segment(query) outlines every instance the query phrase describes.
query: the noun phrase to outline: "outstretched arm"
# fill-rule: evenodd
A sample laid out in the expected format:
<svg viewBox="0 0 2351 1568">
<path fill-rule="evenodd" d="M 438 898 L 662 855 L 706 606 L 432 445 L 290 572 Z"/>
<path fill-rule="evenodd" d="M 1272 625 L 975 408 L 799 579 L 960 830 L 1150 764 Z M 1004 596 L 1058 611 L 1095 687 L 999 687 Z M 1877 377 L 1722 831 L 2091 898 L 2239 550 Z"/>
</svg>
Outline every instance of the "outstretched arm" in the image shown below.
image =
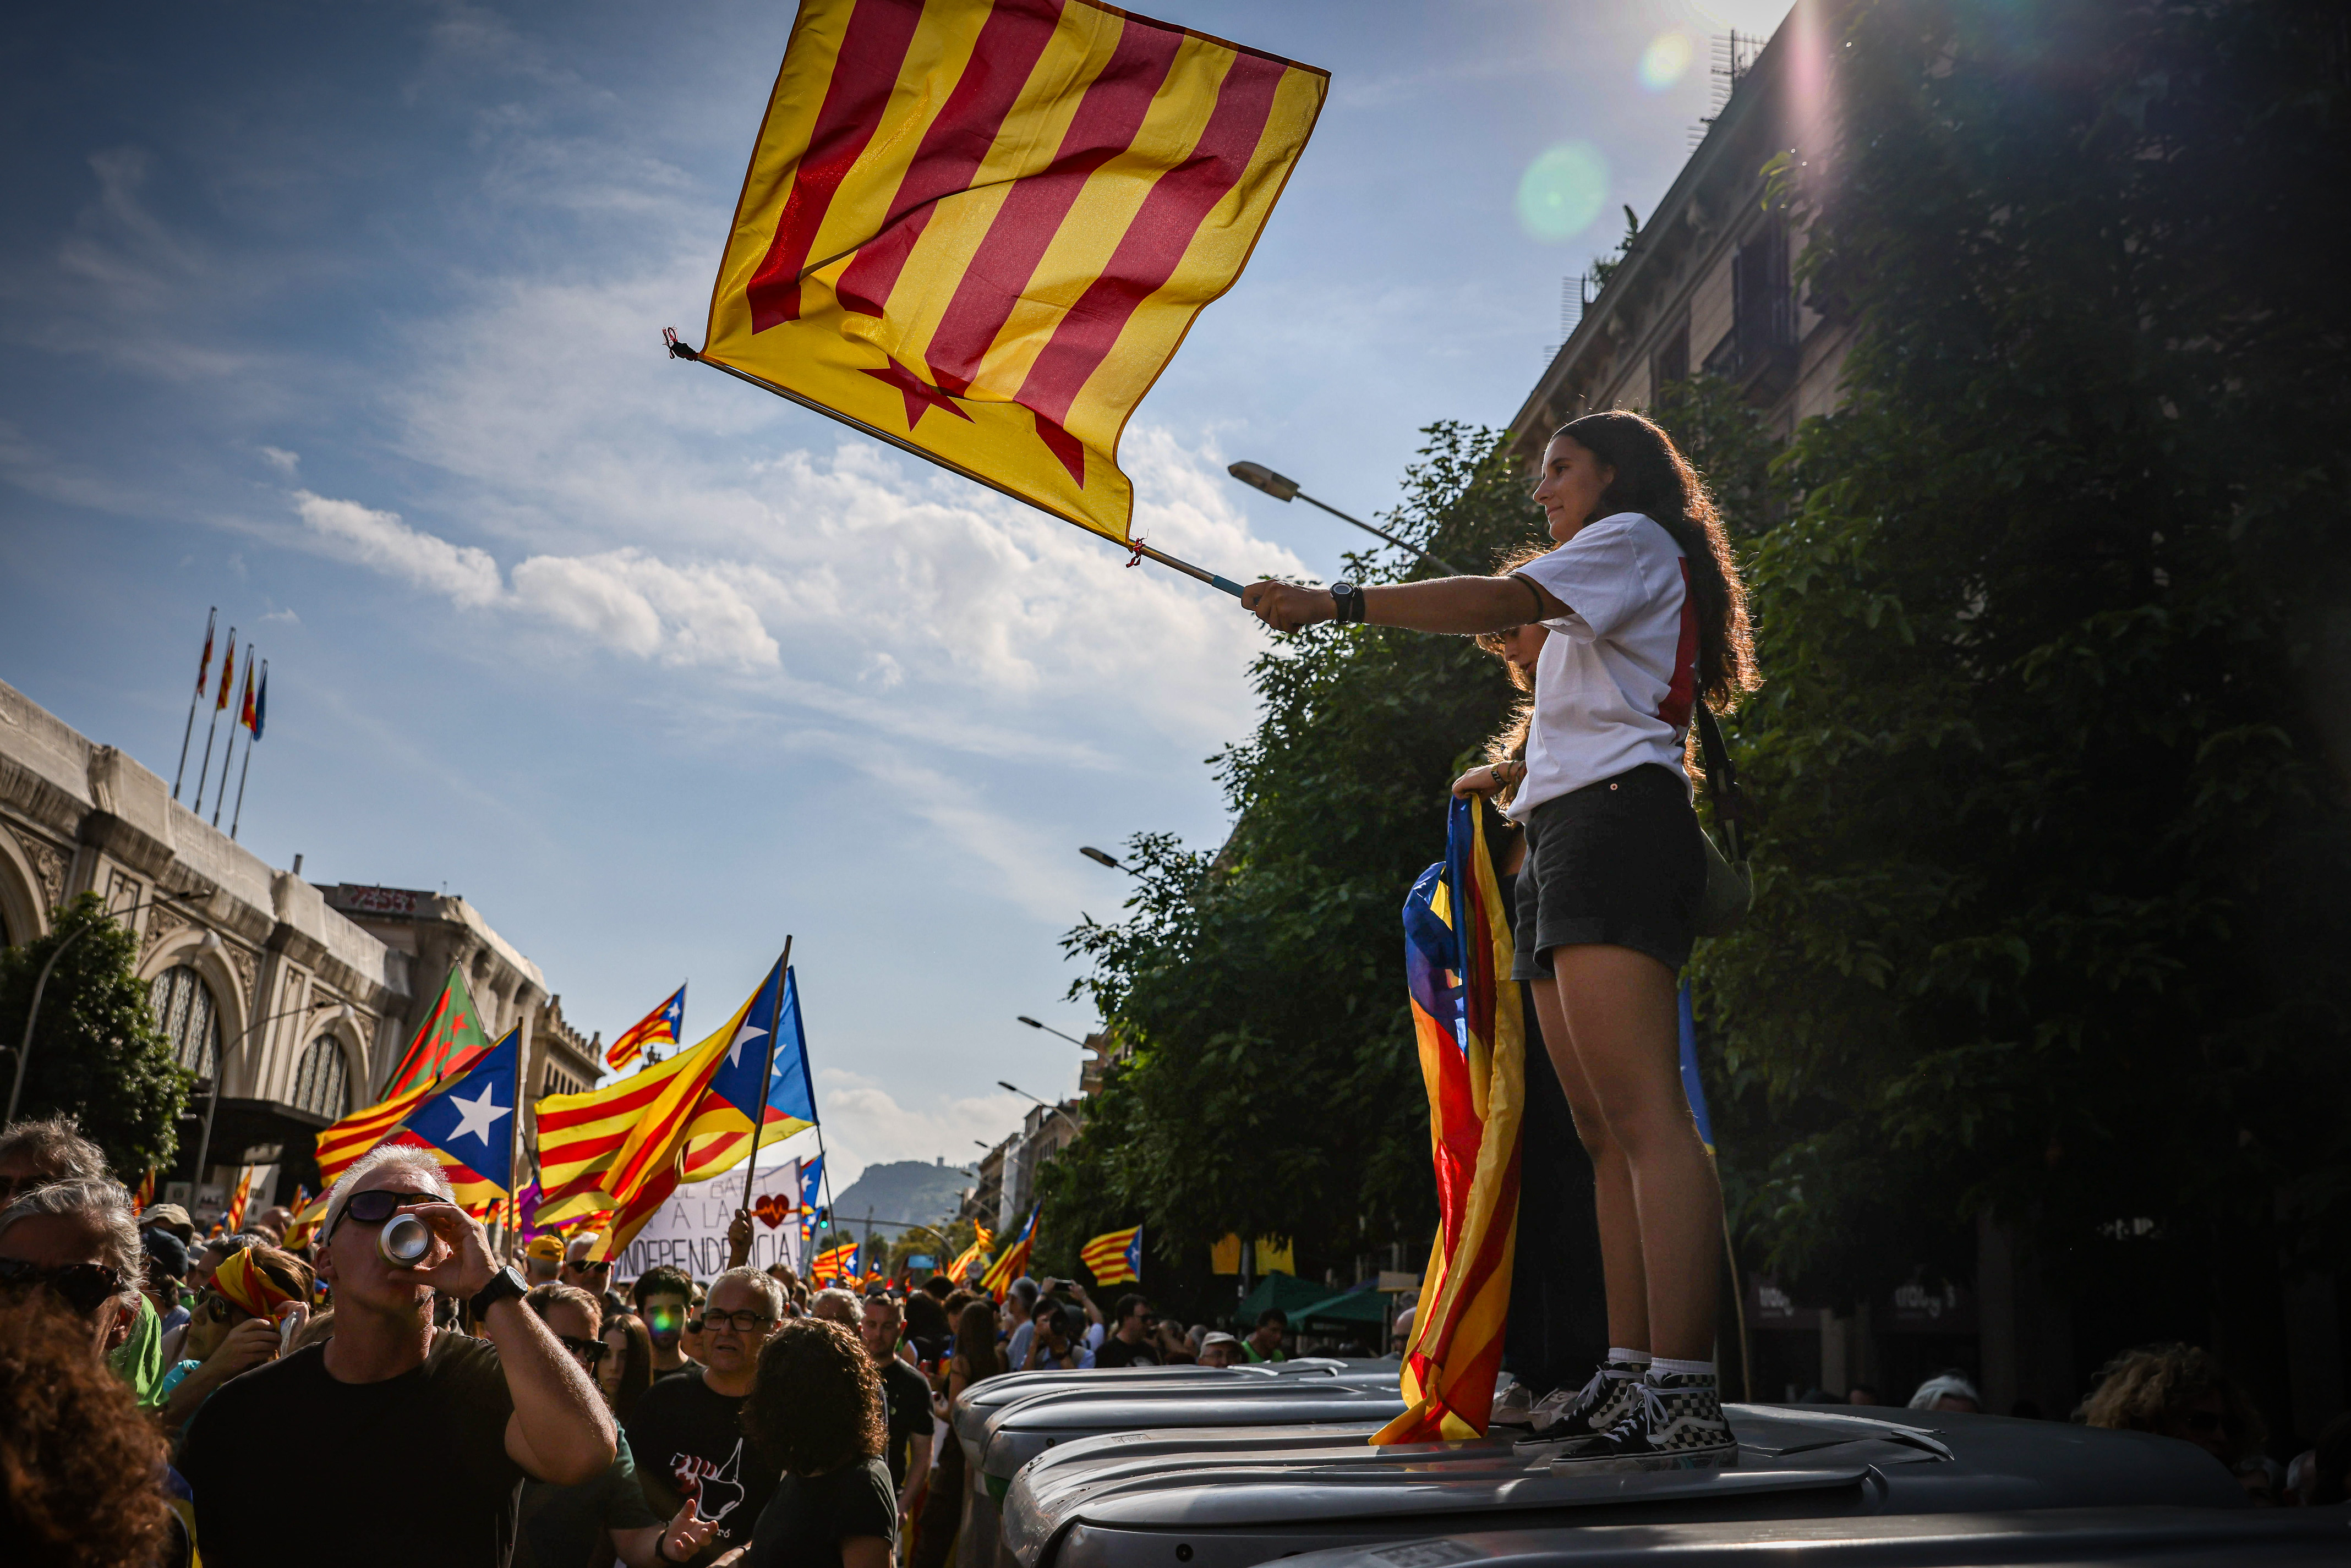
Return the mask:
<svg viewBox="0 0 2351 1568">
<path fill-rule="evenodd" d="M 1571 613 L 1566 606 L 1526 576 L 1444 578 L 1362 588 L 1367 623 L 1427 632 L 1468 635 L 1501 630 L 1537 620 L 1557 618 Z M 1250 584 L 1242 593 L 1242 604 L 1276 630 L 1290 631 L 1335 618 L 1336 607 L 1328 588 L 1301 587 L 1267 580 Z"/>
<path fill-rule="evenodd" d="M 601 1476 L 616 1457 L 613 1421 L 596 1387 L 542 1320 L 518 1300 L 505 1300 L 491 1307 L 484 1317 L 484 1332 L 496 1348 L 514 1407 L 504 1438 L 507 1454 L 532 1477 L 560 1485 L 580 1484 Z M 480 1223 L 453 1203 L 419 1204 L 414 1210 L 451 1249 L 438 1263 L 406 1272 L 450 1297 L 465 1301 L 484 1288 L 496 1272 Z"/>
</svg>

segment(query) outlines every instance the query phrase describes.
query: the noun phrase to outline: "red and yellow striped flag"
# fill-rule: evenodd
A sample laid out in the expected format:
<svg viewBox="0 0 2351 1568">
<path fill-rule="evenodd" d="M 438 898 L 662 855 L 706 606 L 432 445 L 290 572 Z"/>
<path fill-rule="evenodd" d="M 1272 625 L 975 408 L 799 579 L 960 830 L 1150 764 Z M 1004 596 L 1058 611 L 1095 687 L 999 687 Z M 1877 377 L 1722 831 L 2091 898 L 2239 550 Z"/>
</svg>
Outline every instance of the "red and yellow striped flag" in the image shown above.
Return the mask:
<svg viewBox="0 0 2351 1568">
<path fill-rule="evenodd" d="M 1081 1258 L 1099 1286 L 1140 1281 L 1141 1229 L 1140 1225 L 1102 1234 L 1086 1242 L 1081 1250 Z"/>
<path fill-rule="evenodd" d="M 282 1245 L 285 1250 L 293 1252 L 308 1242 L 324 1219 L 329 1193 L 322 1191 L 317 1198 L 294 1205 L 294 1218 L 289 1221 Z"/>
<path fill-rule="evenodd" d="M 1121 431 L 1202 308 L 1236 282 L 1312 129 L 1328 88 L 1327 72 L 1085 0 L 802 0 L 745 182 L 715 288 L 703 356 L 846 419 L 875 435 L 1121 542 L 1128 541 L 1134 490 L 1116 464 Z"/>
<path fill-rule="evenodd" d="M 238 1180 L 223 1219 L 223 1227 L 226 1233 L 235 1234 L 239 1231 L 243 1224 L 248 1204 L 255 1167 L 247 1165 L 241 1168 Z"/>
<path fill-rule="evenodd" d="M 429 1080 L 421 1086 L 351 1114 L 317 1135 L 317 1158 L 323 1186 L 330 1188 L 345 1168 L 393 1134 L 404 1118 L 434 1091 L 435 1084 Z"/>
<path fill-rule="evenodd" d="M 977 1288 L 1000 1304 L 1005 1300 L 1012 1282 L 1025 1273 L 1031 1255 L 1040 1208 L 1033 1208 L 1022 1231 L 991 1264 Z"/>
<path fill-rule="evenodd" d="M 1514 1258 L 1523 1093 L 1524 1039 L 1520 987 L 1509 981 L 1514 950 L 1484 834 L 1484 804 L 1474 798 L 1451 803 L 1446 860 L 1426 869 L 1405 904 L 1408 992 L 1427 1098 L 1440 1219 L 1400 1376 L 1406 1409 L 1370 1439 L 1375 1444 L 1466 1440 L 1486 1433 L 1503 1345 Z"/>
<path fill-rule="evenodd" d="M 158 1170 L 151 1166 L 132 1199 L 132 1208 L 134 1214 L 142 1215 L 152 1203 Z"/>
<path fill-rule="evenodd" d="M 816 1253 L 810 1263 L 810 1279 L 818 1284 L 844 1282 L 860 1244 L 852 1241 Z"/>
<path fill-rule="evenodd" d="M 972 1244 L 956 1258 L 945 1272 L 949 1279 L 958 1285 L 965 1283 L 967 1272 L 974 1263 L 984 1262 L 988 1250 L 993 1242 L 993 1235 L 985 1227 L 975 1224 L 975 1239 Z"/>
</svg>

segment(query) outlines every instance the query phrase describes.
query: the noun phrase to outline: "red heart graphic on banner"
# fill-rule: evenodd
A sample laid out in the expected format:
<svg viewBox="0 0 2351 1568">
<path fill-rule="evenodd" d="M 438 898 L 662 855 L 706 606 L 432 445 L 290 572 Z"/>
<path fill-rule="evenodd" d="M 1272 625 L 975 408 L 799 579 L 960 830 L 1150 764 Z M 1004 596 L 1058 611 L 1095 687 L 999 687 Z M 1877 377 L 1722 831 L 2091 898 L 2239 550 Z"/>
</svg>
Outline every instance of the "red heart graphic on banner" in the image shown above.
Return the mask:
<svg viewBox="0 0 2351 1568">
<path fill-rule="evenodd" d="M 779 1228 L 793 1210 L 791 1199 L 778 1194 L 763 1194 L 758 1197 L 753 1209 L 757 1217 L 771 1229 Z"/>
</svg>

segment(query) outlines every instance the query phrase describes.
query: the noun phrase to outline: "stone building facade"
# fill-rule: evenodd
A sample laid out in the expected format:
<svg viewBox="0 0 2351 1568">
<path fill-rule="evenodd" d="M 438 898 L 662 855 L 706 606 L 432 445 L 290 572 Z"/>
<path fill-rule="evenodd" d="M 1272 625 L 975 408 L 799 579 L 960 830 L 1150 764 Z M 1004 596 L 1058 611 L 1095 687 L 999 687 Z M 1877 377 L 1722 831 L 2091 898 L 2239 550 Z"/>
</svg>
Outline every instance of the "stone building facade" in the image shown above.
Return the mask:
<svg viewBox="0 0 2351 1568">
<path fill-rule="evenodd" d="M 139 971 L 178 1060 L 199 1076 L 173 1178 L 199 1199 L 223 1191 L 243 1164 L 257 1164 L 256 1200 L 289 1197 L 297 1181 L 316 1189 L 315 1133 L 372 1100 L 437 994 L 450 961 L 464 961 L 497 1028 L 524 1025 L 530 1084 L 586 1085 L 598 1075 L 591 1045 L 568 1026 L 540 972 L 460 899 L 417 894 L 415 909 L 399 917 L 363 908 L 347 888 L 322 889 L 268 865 L 171 797 L 167 784 L 121 750 L 90 741 L 12 688 L 0 683 L 0 940 L 16 945 L 46 935 L 57 907 L 84 892 L 97 891 L 139 936 Z M 160 895 L 195 897 L 156 906 Z"/>
</svg>

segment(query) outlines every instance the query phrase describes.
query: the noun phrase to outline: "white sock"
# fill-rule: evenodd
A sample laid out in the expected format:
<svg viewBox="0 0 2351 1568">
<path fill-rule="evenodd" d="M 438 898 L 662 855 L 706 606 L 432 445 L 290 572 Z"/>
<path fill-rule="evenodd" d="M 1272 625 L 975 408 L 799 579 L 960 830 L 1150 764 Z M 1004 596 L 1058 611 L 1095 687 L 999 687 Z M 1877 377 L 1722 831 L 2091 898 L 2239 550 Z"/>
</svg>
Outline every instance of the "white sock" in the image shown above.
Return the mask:
<svg viewBox="0 0 2351 1568">
<path fill-rule="evenodd" d="M 1717 1366 L 1712 1361 L 1687 1360 L 1656 1357 L 1649 1362 L 1649 1372 L 1653 1376 L 1670 1376 L 1715 1377 Z"/>
<path fill-rule="evenodd" d="M 1651 1364 L 1651 1355 L 1646 1351 L 1611 1346 L 1606 1353 L 1606 1360 L 1610 1363 L 1627 1363 L 1645 1367 Z"/>
</svg>

